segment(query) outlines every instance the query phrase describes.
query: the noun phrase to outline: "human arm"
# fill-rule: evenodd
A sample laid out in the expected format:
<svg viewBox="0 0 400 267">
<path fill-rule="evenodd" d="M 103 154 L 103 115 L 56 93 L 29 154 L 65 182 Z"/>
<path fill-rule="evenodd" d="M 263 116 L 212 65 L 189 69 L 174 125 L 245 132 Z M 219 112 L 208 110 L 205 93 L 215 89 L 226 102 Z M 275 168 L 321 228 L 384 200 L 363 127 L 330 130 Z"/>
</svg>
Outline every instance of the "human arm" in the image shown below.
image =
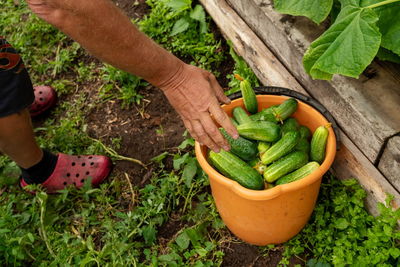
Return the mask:
<svg viewBox="0 0 400 267">
<path fill-rule="evenodd" d="M 219 106 L 219 101 L 229 104 L 229 99 L 224 95 L 222 89 L 213 75 L 203 70 L 186 64 L 158 45 L 138 30 L 122 12 L 110 0 L 28 0 L 29 7 L 40 17 L 58 28 L 79 43 L 93 55 L 101 60 L 121 69 L 141 77 L 158 87 L 163 91 L 172 105 L 181 116 L 186 126 L 194 138 L 213 149 L 217 150 L 222 147 L 228 148 L 229 146 L 218 130 L 210 115 L 212 114 L 216 122 L 226 129 L 233 137 L 237 136 L 237 132 L 227 116 Z"/>
</svg>

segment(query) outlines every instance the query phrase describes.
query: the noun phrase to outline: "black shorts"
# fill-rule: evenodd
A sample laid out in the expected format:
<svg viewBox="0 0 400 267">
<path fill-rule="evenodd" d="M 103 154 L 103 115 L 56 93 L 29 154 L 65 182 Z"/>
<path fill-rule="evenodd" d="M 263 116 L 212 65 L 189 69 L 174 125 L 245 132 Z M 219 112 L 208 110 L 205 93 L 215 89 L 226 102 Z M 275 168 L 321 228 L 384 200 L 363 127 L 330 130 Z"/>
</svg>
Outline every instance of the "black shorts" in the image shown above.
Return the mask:
<svg viewBox="0 0 400 267">
<path fill-rule="evenodd" d="M 0 35 L 0 117 L 4 117 L 18 112 L 26 108 L 32 104 L 34 100 L 34 96 L 33 87 L 31 81 L 20 56 L 10 44 Z"/>
</svg>

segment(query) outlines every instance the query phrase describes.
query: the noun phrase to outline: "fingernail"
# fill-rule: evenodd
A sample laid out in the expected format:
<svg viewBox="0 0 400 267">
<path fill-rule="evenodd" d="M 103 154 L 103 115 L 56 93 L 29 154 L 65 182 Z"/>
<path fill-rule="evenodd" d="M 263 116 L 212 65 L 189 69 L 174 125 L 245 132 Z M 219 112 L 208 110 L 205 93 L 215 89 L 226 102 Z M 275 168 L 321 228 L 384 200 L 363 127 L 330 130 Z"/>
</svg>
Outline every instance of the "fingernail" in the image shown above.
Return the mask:
<svg viewBox="0 0 400 267">
<path fill-rule="evenodd" d="M 233 137 L 234 139 L 238 139 L 239 138 L 239 134 L 234 134 Z"/>
<path fill-rule="evenodd" d="M 230 149 L 230 147 L 228 146 L 223 146 L 223 148 L 225 151 L 229 151 Z"/>
<path fill-rule="evenodd" d="M 220 151 L 220 149 L 218 148 L 213 148 L 213 150 L 215 153 L 219 153 Z"/>
</svg>

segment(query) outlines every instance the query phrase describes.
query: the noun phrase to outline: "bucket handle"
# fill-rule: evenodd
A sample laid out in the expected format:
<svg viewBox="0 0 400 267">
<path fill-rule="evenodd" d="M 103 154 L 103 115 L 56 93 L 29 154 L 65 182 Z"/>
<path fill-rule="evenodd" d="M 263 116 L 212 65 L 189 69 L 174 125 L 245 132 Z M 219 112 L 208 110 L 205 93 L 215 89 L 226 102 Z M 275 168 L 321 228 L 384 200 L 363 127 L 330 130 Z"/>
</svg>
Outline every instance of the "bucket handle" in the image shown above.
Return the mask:
<svg viewBox="0 0 400 267">
<path fill-rule="evenodd" d="M 282 87 L 270 86 L 262 86 L 254 88 L 256 95 L 283 95 L 292 97 L 302 101 L 302 102 L 306 103 L 314 108 L 320 112 L 330 122 L 335 134 L 336 138 L 336 147 L 338 151 L 340 148 L 341 141 L 339 133 L 339 129 L 337 124 L 334 118 L 330 112 L 321 104 L 316 100 L 310 97 L 296 91 L 286 88 Z M 243 96 L 240 91 L 228 96 L 232 101 Z"/>
</svg>

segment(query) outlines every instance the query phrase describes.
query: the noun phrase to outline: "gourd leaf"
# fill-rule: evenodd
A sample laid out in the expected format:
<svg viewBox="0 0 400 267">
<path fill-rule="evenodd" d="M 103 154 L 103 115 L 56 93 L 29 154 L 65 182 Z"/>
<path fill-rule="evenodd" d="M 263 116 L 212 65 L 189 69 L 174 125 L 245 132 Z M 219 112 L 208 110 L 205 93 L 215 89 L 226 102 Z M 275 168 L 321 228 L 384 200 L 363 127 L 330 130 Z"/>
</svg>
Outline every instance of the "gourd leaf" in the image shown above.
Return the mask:
<svg viewBox="0 0 400 267">
<path fill-rule="evenodd" d="M 382 47 L 381 46 L 378 52 L 377 57 L 381 60 L 385 61 L 389 61 L 393 62 L 398 63 L 400 64 L 400 56 L 396 54 L 389 50 Z"/>
<path fill-rule="evenodd" d="M 400 55 L 400 18 L 399 20 L 400 12 L 400 3 L 393 3 L 393 4 L 385 6 L 375 11 L 379 14 L 379 20 L 377 24 L 379 28 L 382 35 L 382 39 L 381 46 L 392 51 L 398 55 Z"/>
<path fill-rule="evenodd" d="M 341 3 L 346 2 L 347 4 L 340 12 L 333 25 L 310 45 L 304 56 L 303 61 L 306 72 L 311 75 L 313 79 L 322 79 L 327 80 L 331 79 L 333 74 L 340 74 L 352 77 L 357 78 L 362 72 L 371 62 L 377 53 L 381 42 L 381 35 L 376 24 L 379 16 L 371 9 L 354 6 L 360 3 L 356 0 L 346 0 Z"/>
<path fill-rule="evenodd" d="M 305 16 L 309 18 L 313 21 L 318 24 L 325 20 L 329 14 L 332 8 L 333 0 L 274 0 L 274 8 L 279 12 L 285 14 L 300 16 Z"/>
<path fill-rule="evenodd" d="M 176 21 L 170 34 L 170 36 L 173 36 L 183 32 L 187 30 L 190 24 L 186 17 L 184 17 Z"/>
</svg>

